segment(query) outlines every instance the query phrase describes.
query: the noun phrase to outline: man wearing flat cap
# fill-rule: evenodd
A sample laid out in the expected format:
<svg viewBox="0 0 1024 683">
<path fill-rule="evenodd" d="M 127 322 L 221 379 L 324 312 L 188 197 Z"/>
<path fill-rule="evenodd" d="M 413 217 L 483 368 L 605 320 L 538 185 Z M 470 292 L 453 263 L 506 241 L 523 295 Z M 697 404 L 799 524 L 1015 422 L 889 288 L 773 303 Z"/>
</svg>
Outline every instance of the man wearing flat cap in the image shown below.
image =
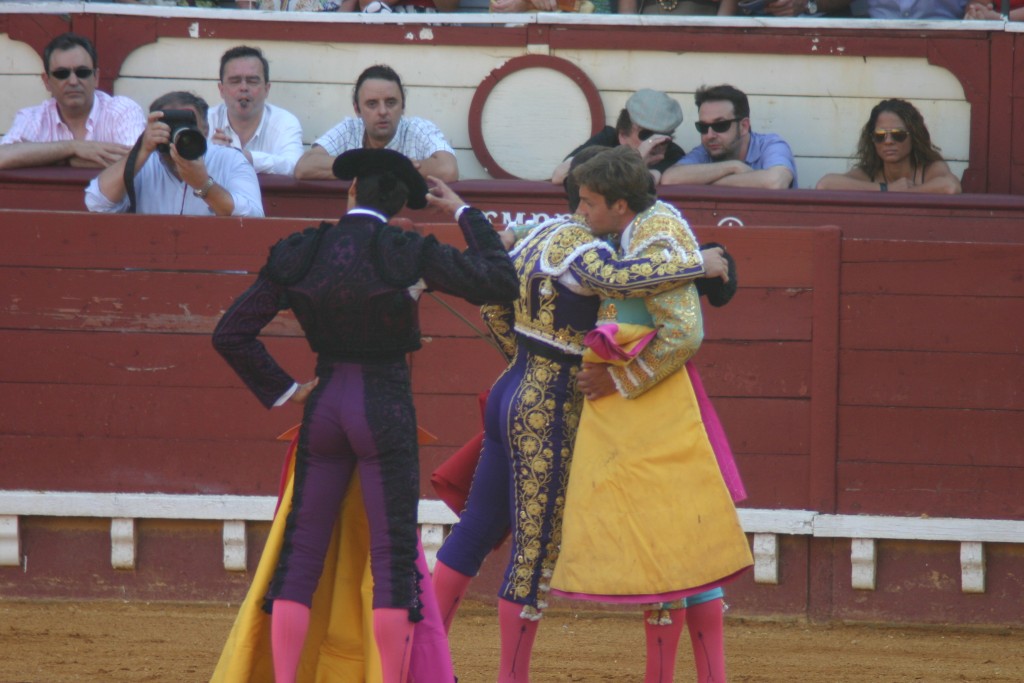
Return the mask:
<svg viewBox="0 0 1024 683">
<path fill-rule="evenodd" d="M 642 89 L 634 93 L 627 101 L 620 113 L 615 127 L 607 126 L 571 152 L 552 174 L 551 183 L 562 184 L 569 171 L 572 158 L 583 149 L 593 146 L 615 147 L 625 145 L 637 150 L 649 168 L 657 185 L 663 172 L 678 162 L 686 153 L 673 140 L 675 131 L 684 119 L 680 104 L 663 92 L 650 89 Z"/>
<path fill-rule="evenodd" d="M 749 103 L 746 94 L 731 85 L 709 86 L 701 86 L 694 95 L 699 117 L 695 125 L 701 137 L 701 145 L 693 150 L 662 175 L 661 184 L 694 184 L 771 189 L 797 188 L 797 172 L 791 147 L 779 136 L 771 133 L 755 133 L 751 127 Z"/>
<path fill-rule="evenodd" d="M 443 291 L 477 304 L 513 302 L 519 291 L 518 277 L 496 231 L 481 211 L 468 206 L 442 182 L 433 177 L 431 190 L 410 160 L 394 150 L 362 148 L 341 154 L 331 165 L 336 176 L 356 182 L 356 206 L 335 224 L 325 223 L 277 242 L 254 284 L 235 301 L 221 319 L 213 335 L 213 345 L 267 409 L 290 401 L 305 405 L 295 458 L 293 495 L 280 504 L 287 519 L 274 576 L 264 597 L 271 616 L 271 644 L 276 683 L 294 683 L 310 622 L 310 609 L 339 510 L 354 473 L 358 473 L 369 528 L 373 582 L 373 629 L 385 683 L 405 682 L 414 640 L 414 624 L 437 607 L 432 595 L 417 588 L 417 511 L 420 487 L 416 421 L 406 355 L 421 346 L 417 301 L 424 290 Z M 315 379 L 300 385 L 277 363 L 257 336 L 284 308 L 291 308 L 317 358 Z M 386 223 L 405 206 L 420 208 L 429 205 L 454 212 L 468 248 L 464 251 Z"/>
</svg>

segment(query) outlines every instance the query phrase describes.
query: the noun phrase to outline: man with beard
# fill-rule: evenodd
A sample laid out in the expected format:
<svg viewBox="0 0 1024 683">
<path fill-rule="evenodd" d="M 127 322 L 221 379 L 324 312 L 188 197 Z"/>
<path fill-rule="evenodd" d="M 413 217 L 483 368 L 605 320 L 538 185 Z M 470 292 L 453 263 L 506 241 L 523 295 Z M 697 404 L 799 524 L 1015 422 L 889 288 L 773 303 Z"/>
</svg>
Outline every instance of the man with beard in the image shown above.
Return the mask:
<svg viewBox="0 0 1024 683">
<path fill-rule="evenodd" d="M 694 123 L 701 136 L 701 145 L 693 150 L 662 175 L 661 185 L 696 184 L 769 189 L 797 188 L 797 171 L 790 146 L 778 135 L 757 133 L 751 130 L 749 102 L 745 93 L 730 85 L 702 86 L 695 94 L 695 102 L 698 108 L 698 120 Z"/>
<path fill-rule="evenodd" d="M 405 94 L 400 77 L 390 66 L 376 65 L 365 69 L 357 80 L 354 88 L 353 103 L 356 116 L 346 118 L 318 139 L 299 161 L 295 169 L 295 177 L 299 179 L 333 179 L 332 164 L 335 157 L 348 150 L 361 148 L 388 149 L 398 152 L 409 158 L 423 177 L 432 176 L 447 182 L 457 181 L 459 176 L 457 160 L 453 149 L 437 126 L 426 119 L 404 116 Z"/>
<path fill-rule="evenodd" d="M 300 122 L 291 112 L 266 102 L 271 86 L 269 79 L 269 63 L 258 47 L 238 46 L 227 50 L 221 58 L 218 88 L 224 103 L 212 107 L 208 116 L 212 143 L 240 149 L 259 174 L 273 174 L 292 175 L 297 161 L 303 155 L 302 131 Z"/>
</svg>

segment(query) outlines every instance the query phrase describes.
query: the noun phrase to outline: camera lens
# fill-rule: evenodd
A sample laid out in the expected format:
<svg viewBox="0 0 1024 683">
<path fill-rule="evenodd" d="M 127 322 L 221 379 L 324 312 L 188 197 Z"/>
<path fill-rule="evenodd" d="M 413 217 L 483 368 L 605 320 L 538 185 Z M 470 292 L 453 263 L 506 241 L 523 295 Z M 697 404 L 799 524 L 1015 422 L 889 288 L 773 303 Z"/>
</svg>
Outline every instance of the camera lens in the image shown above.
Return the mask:
<svg viewBox="0 0 1024 683">
<path fill-rule="evenodd" d="M 198 129 L 192 128 L 182 128 L 174 132 L 173 143 L 179 155 L 187 160 L 194 160 L 200 158 L 205 154 L 207 147 L 206 141 L 202 134 Z"/>
</svg>

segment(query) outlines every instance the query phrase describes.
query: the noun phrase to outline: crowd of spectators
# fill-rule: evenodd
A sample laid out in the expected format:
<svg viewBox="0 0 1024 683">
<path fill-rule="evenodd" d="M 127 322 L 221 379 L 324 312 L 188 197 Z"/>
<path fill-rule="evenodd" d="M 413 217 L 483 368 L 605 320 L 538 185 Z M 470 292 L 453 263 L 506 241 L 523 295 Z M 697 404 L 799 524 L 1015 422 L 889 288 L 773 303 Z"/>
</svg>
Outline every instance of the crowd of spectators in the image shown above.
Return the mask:
<svg viewBox="0 0 1024 683">
<path fill-rule="evenodd" d="M 354 116 L 347 118 L 318 138 L 308 151 L 303 147 L 301 123 L 294 114 L 267 101 L 271 88 L 269 62 L 258 47 L 237 46 L 224 53 L 220 62 L 218 88 L 223 101 L 212 108 L 195 93 L 175 91 L 160 96 L 150 104 L 148 118 L 136 102 L 124 97 L 112 97 L 96 89 L 98 78 L 97 54 L 92 42 L 82 36 L 67 32 L 53 39 L 44 50 L 44 84 L 53 97 L 40 105 L 20 110 L 7 134 L 0 141 L 0 169 L 62 164 L 102 168 L 85 190 L 85 205 L 90 211 L 189 215 L 264 216 L 257 173 L 277 174 L 304 179 L 333 179 L 333 160 L 345 151 L 362 148 L 391 149 L 409 158 L 421 174 L 450 182 L 460 177 L 454 151 L 438 127 L 426 119 L 404 116 L 406 92 L 396 71 L 385 65 L 370 66 L 358 77 L 353 94 Z"/>
<path fill-rule="evenodd" d="M 352 94 L 353 113 L 317 138 L 308 150 L 303 147 L 300 120 L 288 110 L 267 101 L 271 91 L 270 64 L 259 48 L 241 45 L 227 50 L 220 60 L 218 88 L 222 101 L 211 108 L 201 97 L 189 92 L 169 92 L 150 103 L 148 118 L 138 104 L 125 97 L 113 97 L 96 89 L 99 70 L 96 50 L 87 38 L 68 32 L 53 39 L 43 52 L 43 82 L 52 97 L 40 105 L 21 110 L 0 143 L 0 169 L 61 164 L 102 169 L 85 190 L 85 204 L 90 211 L 204 215 L 263 216 L 258 174 L 278 174 L 302 180 L 333 179 L 332 161 L 345 151 L 362 148 L 394 150 L 409 158 L 421 174 L 450 182 L 460 179 L 455 152 L 439 127 L 427 119 L 405 115 L 406 92 L 399 75 L 387 65 L 372 65 L 358 76 Z M 643 88 L 629 97 L 615 122 L 573 149 L 552 173 L 552 183 L 562 183 L 575 154 L 590 146 L 628 146 L 640 152 L 656 185 L 711 185 L 782 190 L 799 186 L 792 148 L 777 134 L 754 130 L 747 94 L 728 84 L 699 87 L 694 100 L 700 145 L 687 152 L 674 141 L 684 117 L 681 105 L 665 92 Z M 933 142 L 921 114 L 909 101 L 887 98 L 873 109 L 857 141 L 854 166 L 846 172 L 825 175 L 817 184 L 817 189 L 960 193 L 962 187 Z"/>
</svg>

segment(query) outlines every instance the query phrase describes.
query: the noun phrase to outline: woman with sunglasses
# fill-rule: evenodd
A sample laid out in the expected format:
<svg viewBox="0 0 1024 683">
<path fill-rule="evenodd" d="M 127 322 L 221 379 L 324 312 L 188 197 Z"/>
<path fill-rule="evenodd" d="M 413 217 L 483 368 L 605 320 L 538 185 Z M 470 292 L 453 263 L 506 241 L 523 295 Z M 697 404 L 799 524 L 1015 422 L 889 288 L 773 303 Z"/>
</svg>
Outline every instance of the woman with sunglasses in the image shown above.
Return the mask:
<svg viewBox="0 0 1024 683">
<path fill-rule="evenodd" d="M 863 127 L 857 149 L 857 164 L 845 174 L 826 174 L 817 184 L 817 189 L 938 193 L 943 194 L 957 194 L 962 192 L 961 184 L 941 155 L 939 148 L 932 143 L 929 132 L 919 111 L 910 103 L 901 99 L 888 99 L 881 102 L 872 109 L 868 122 Z"/>
</svg>

